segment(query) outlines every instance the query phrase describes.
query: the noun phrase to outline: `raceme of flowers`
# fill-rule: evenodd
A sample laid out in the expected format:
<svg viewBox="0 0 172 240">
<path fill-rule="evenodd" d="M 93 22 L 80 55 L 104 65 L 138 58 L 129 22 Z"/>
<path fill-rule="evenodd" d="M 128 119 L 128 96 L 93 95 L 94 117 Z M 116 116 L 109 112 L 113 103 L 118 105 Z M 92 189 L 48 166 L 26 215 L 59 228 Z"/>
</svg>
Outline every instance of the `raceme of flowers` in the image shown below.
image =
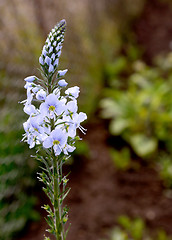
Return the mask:
<svg viewBox="0 0 172 240">
<path fill-rule="evenodd" d="M 59 57 L 60 57 L 64 35 L 64 20 L 62 20 L 49 34 L 42 51 L 39 61 L 43 78 L 42 80 L 35 76 L 29 76 L 24 79 L 26 83 L 24 87 L 27 91 L 27 99 L 22 102 L 24 105 L 24 112 L 29 115 L 28 120 L 23 124 L 25 132 L 23 139 L 28 143 L 30 148 L 32 148 L 36 145 L 42 144 L 45 149 L 53 148 L 55 155 L 59 155 L 63 152 L 66 156 L 75 150 L 74 144 L 76 139 L 77 129 L 80 129 L 84 134 L 85 130 L 80 124 L 87 118 L 86 114 L 82 112 L 78 113 L 77 99 L 80 91 L 78 86 L 66 88 L 68 84 L 63 78 L 68 70 L 58 70 Z"/>
</svg>

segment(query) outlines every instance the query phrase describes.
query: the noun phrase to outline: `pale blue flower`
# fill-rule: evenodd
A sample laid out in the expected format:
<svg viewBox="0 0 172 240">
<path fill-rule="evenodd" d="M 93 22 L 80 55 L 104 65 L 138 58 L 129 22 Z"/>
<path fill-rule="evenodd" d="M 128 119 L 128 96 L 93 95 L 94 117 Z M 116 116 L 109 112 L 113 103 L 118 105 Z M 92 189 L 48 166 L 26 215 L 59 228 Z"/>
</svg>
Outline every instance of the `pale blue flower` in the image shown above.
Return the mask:
<svg viewBox="0 0 172 240">
<path fill-rule="evenodd" d="M 65 125 L 67 126 L 66 129 L 68 133 L 69 136 L 73 138 L 76 136 L 76 132 L 77 128 L 82 131 L 82 133 L 86 134 L 85 133 L 86 129 L 85 129 L 79 124 L 82 122 L 87 119 L 87 115 L 85 113 L 81 112 L 79 114 L 77 113 L 73 114 L 72 118 L 69 116 L 64 117 Z"/>
<path fill-rule="evenodd" d="M 69 84 L 63 79 L 59 81 L 58 84 L 60 87 L 65 87 Z"/>
<path fill-rule="evenodd" d="M 38 78 L 35 76 L 29 76 L 24 79 L 26 82 L 30 82 L 31 83 Z"/>
<path fill-rule="evenodd" d="M 59 128 L 58 128 L 54 130 L 53 130 L 50 135 L 50 136 L 45 139 L 43 143 L 43 147 L 45 148 L 49 148 L 53 147 L 55 155 L 60 155 L 60 154 L 63 150 L 63 149 L 65 146 L 67 142 L 68 135 L 63 131 Z"/>
<path fill-rule="evenodd" d="M 66 112 L 65 113 L 70 116 L 72 117 L 73 114 L 77 112 L 78 109 L 77 102 L 76 100 L 72 100 L 74 101 L 69 101 L 66 106 Z"/>
<path fill-rule="evenodd" d="M 40 105 L 40 110 L 42 114 L 47 116 L 51 118 L 54 118 L 56 113 L 57 116 L 58 115 L 62 114 L 62 113 L 64 110 L 64 103 L 62 101 L 58 100 L 57 96 L 56 95 L 52 93 L 53 94 L 50 94 L 46 97 L 45 102 Z"/>
<path fill-rule="evenodd" d="M 73 86 L 75 87 L 68 88 L 65 92 L 66 95 L 69 95 L 67 96 L 73 99 L 74 98 L 78 98 L 79 94 L 80 91 L 78 86 Z"/>
<path fill-rule="evenodd" d="M 74 146 L 72 146 L 68 144 L 66 144 L 63 149 L 64 154 L 67 155 L 70 153 L 71 153 L 77 148 Z"/>
<path fill-rule="evenodd" d="M 44 100 L 45 100 L 46 96 L 46 92 L 42 89 L 38 91 L 36 95 L 36 98 L 41 101 Z"/>
<path fill-rule="evenodd" d="M 64 69 L 66 70 L 60 70 L 58 71 L 58 75 L 59 77 L 63 77 L 66 73 L 68 70 L 69 69 Z"/>
<path fill-rule="evenodd" d="M 28 104 L 26 103 L 23 110 L 24 110 L 25 113 L 29 115 L 36 113 L 36 109 L 34 105 L 30 104 Z"/>
</svg>

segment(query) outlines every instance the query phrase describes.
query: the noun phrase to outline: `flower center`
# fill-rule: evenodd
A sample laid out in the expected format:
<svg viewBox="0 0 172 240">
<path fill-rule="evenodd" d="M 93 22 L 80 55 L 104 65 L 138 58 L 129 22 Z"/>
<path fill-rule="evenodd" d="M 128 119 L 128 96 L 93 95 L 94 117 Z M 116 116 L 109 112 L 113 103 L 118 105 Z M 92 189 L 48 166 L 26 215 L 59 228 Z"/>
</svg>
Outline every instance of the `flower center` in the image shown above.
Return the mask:
<svg viewBox="0 0 172 240">
<path fill-rule="evenodd" d="M 52 104 L 49 108 L 49 111 L 54 111 L 55 109 L 55 108 Z"/>
<path fill-rule="evenodd" d="M 58 145 L 60 142 L 61 141 L 55 140 L 53 141 L 53 145 Z"/>
</svg>

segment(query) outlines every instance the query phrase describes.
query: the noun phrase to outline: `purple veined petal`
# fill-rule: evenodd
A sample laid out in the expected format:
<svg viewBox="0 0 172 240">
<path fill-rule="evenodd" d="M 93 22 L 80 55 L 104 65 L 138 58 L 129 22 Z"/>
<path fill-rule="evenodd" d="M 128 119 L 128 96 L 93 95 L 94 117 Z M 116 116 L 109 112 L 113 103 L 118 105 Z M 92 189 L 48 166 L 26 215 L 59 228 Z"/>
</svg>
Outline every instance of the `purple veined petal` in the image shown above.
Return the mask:
<svg viewBox="0 0 172 240">
<path fill-rule="evenodd" d="M 59 81 L 58 84 L 60 87 L 65 87 L 69 84 L 63 79 Z"/>
<path fill-rule="evenodd" d="M 61 77 L 62 77 L 67 73 L 68 69 L 64 69 L 66 70 L 59 70 L 58 72 L 58 76 Z"/>
<path fill-rule="evenodd" d="M 51 64 L 51 60 L 47 55 L 45 58 L 45 62 L 49 67 Z"/>
<path fill-rule="evenodd" d="M 43 147 L 45 148 L 49 148 L 53 146 L 53 138 L 52 140 L 51 136 L 50 136 L 46 138 L 43 143 Z"/>
<path fill-rule="evenodd" d="M 42 56 L 40 56 L 39 59 L 39 63 L 42 65 L 44 65 L 44 61 Z"/>
<path fill-rule="evenodd" d="M 37 79 L 37 77 L 35 76 L 29 76 L 23 79 L 27 82 L 33 83 L 32 82 Z"/>
</svg>

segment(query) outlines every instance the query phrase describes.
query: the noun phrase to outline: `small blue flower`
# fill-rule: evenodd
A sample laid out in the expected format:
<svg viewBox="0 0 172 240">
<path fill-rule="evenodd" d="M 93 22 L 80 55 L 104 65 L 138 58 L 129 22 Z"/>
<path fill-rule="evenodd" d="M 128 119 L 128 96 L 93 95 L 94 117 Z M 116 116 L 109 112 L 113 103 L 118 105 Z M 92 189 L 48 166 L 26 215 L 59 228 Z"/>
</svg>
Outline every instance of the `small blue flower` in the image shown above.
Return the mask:
<svg viewBox="0 0 172 240">
<path fill-rule="evenodd" d="M 35 76 L 29 76 L 24 79 L 26 82 L 30 82 L 31 83 L 38 78 Z"/>
<path fill-rule="evenodd" d="M 59 77 L 63 77 L 66 73 L 68 70 L 69 69 L 64 69 L 66 70 L 60 70 L 58 71 L 58 75 Z"/>
<path fill-rule="evenodd" d="M 45 139 L 43 143 L 43 147 L 45 148 L 49 148 L 53 147 L 55 155 L 60 155 L 60 154 L 63 150 L 63 149 L 65 146 L 67 142 L 68 135 L 63 131 L 59 128 L 58 128 L 54 130 L 53 130 L 50 135 L 50 136 Z"/>
<path fill-rule="evenodd" d="M 70 96 L 71 99 L 76 98 L 74 99 L 78 98 L 79 94 L 80 91 L 78 86 L 73 87 L 69 88 L 65 91 L 66 96 L 67 94 L 69 98 Z"/>
<path fill-rule="evenodd" d="M 62 101 L 58 100 L 57 96 L 56 95 L 52 93 L 53 94 L 50 94 L 46 97 L 45 102 L 40 105 L 40 110 L 42 114 L 51 118 L 54 118 L 56 113 L 57 116 L 58 115 L 62 114 L 62 113 L 65 109 L 64 103 Z"/>
<path fill-rule="evenodd" d="M 41 101 L 44 100 L 45 100 L 46 96 L 46 92 L 42 89 L 38 91 L 36 95 L 36 98 Z"/>
<path fill-rule="evenodd" d="M 59 81 L 58 84 L 60 87 L 65 87 L 69 84 L 63 79 Z"/>
</svg>

